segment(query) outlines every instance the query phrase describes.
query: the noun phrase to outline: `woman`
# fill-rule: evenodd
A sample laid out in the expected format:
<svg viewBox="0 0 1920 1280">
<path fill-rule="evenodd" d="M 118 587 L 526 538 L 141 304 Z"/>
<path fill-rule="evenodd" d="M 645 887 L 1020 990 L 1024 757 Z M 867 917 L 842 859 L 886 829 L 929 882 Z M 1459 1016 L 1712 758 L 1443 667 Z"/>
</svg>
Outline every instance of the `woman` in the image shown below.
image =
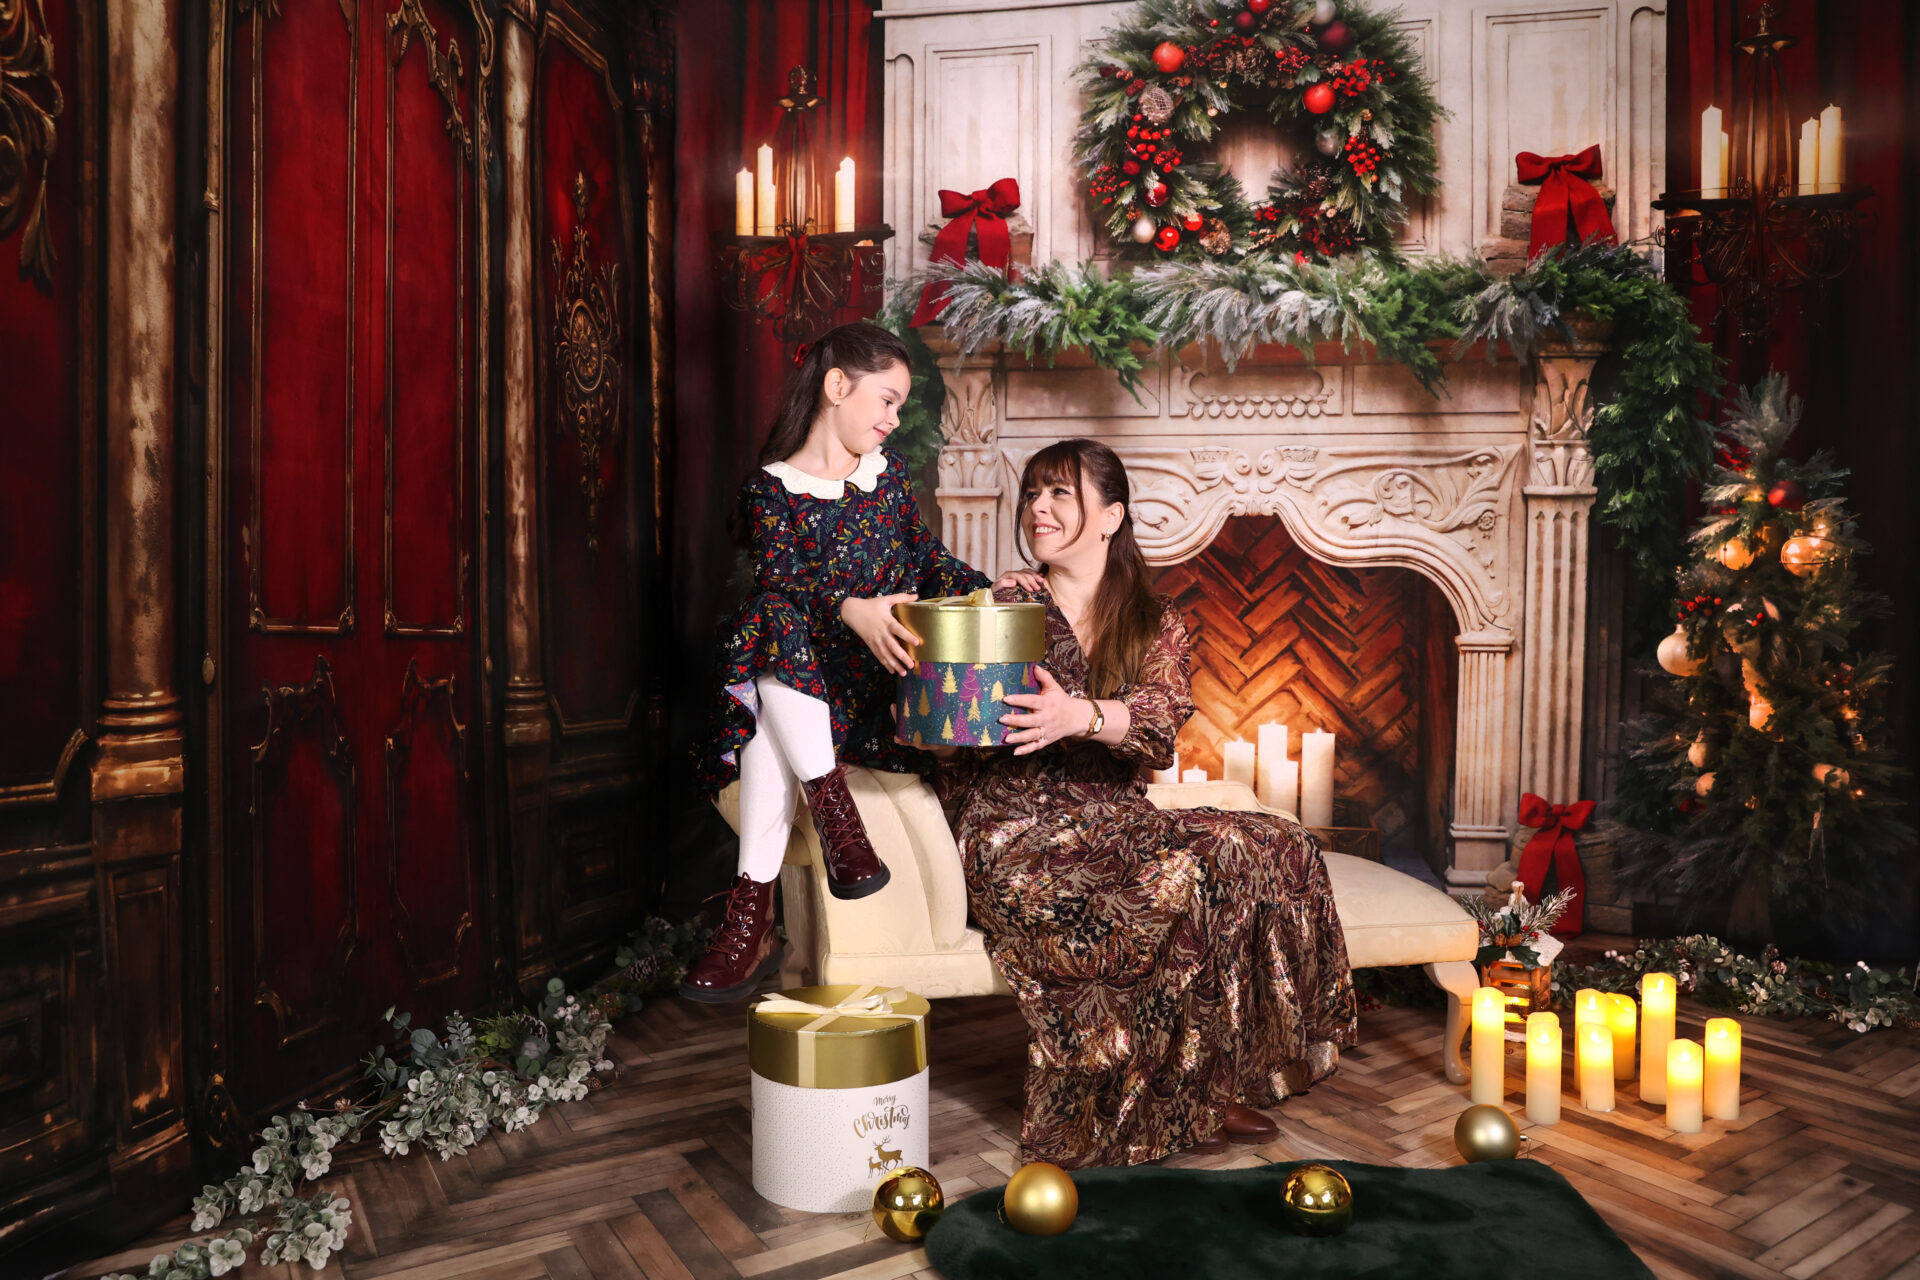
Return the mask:
<svg viewBox="0 0 1920 1280">
<path fill-rule="evenodd" d="M 1154 596 L 1130 522 L 1128 476 L 1114 452 L 1090 440 L 1067 440 L 1036 453 L 1023 473 L 1017 528 L 1046 572 L 997 591 L 998 598 L 1046 603 L 1048 650 L 1036 695 L 1011 695 L 1009 749 L 949 754 L 939 781 L 952 813 L 974 917 L 1031 1027 L 1022 1157 L 1072 1167 L 1148 1162 L 1178 1150 L 1266 1140 L 1273 1122 L 1241 1104 L 1272 1105 L 1329 1074 L 1357 1029 L 1351 974 L 1324 864 L 1311 834 L 1273 815 L 1205 810 L 1160 811 L 1147 800 L 1139 771 L 1170 764 L 1177 732 L 1192 712 L 1186 630 L 1170 599 Z"/>
</svg>

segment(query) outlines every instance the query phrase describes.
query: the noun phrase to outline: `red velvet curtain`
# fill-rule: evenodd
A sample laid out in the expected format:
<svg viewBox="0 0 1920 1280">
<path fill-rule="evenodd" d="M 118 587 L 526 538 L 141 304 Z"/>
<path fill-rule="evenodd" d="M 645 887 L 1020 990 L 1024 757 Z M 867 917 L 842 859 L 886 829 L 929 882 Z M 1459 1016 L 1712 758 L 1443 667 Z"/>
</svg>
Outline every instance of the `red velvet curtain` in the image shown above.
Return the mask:
<svg viewBox="0 0 1920 1280">
<path fill-rule="evenodd" d="M 1801 42 L 1782 56 L 1796 151 L 1799 123 L 1832 102 L 1843 110 L 1847 180 L 1872 185 L 1872 224 L 1859 240 L 1857 260 L 1823 300 L 1808 295 L 1781 316 L 1772 342 L 1741 351 L 1724 321 L 1710 328 L 1735 380 L 1751 383 L 1770 368 L 1784 372 L 1806 404 L 1799 450 L 1830 449 L 1852 470 L 1847 496 L 1875 553 L 1859 566 L 1863 583 L 1893 600 L 1893 613 L 1862 628 L 1859 640 L 1894 657 L 1896 690 L 1889 712 L 1893 742 L 1914 761 L 1915 727 L 1920 721 L 1920 653 L 1916 653 L 1916 572 L 1920 572 L 1920 466 L 1915 440 L 1920 397 L 1914 381 L 1920 365 L 1920 256 L 1915 253 L 1914 230 L 1920 186 L 1920 7 L 1905 0 L 1776 0 L 1772 29 L 1796 35 Z M 1754 30 L 1753 0 L 1674 0 L 1669 9 L 1668 187 L 1698 187 L 1699 112 L 1713 104 L 1732 114 L 1739 37 Z M 1710 289 L 1696 295 L 1697 315 L 1705 325 L 1718 303 Z"/>
<path fill-rule="evenodd" d="M 723 304 L 714 262 L 734 227 L 734 173 L 752 167 L 756 147 L 773 139 L 789 69 L 799 64 L 814 72 L 820 102 L 815 118 L 826 190 L 842 156 L 855 159 L 861 222 L 881 220 L 881 26 L 874 20 L 875 0 L 723 0 L 680 12 L 677 57 L 678 94 L 676 252 L 677 406 L 673 552 L 677 671 L 692 675 L 708 668 L 715 617 L 730 599 L 726 588 L 734 557 L 726 522 L 735 492 L 764 439 L 790 355 L 772 336 L 767 325 L 734 313 Z M 688 688 L 681 694 L 676 737 L 698 733 L 708 690 Z"/>
</svg>

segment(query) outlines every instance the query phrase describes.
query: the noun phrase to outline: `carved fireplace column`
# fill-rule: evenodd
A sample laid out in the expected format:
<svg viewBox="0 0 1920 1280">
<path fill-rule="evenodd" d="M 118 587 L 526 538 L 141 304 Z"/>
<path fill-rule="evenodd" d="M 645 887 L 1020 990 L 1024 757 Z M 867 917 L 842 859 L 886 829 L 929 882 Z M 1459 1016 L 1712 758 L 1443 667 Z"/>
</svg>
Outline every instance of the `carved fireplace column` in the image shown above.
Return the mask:
<svg viewBox="0 0 1920 1280">
<path fill-rule="evenodd" d="M 107 5 L 107 127 L 105 273 L 106 279 L 104 477 L 105 691 L 101 709 L 99 752 L 91 767 L 92 835 L 107 970 L 103 1090 L 113 1114 L 115 1151 L 110 1159 L 115 1214 L 139 1221 L 192 1173 L 185 1109 L 182 1051 L 182 796 L 185 784 L 183 714 L 175 677 L 175 341 L 175 140 L 179 17 L 175 0 Z"/>
<path fill-rule="evenodd" d="M 517 980 L 522 984 L 543 981 L 552 969 L 546 845 L 548 768 L 552 730 L 544 685 L 538 567 L 538 445 L 537 434 L 534 203 L 531 119 L 536 81 L 538 16 L 536 0 L 508 0 L 502 25 L 502 141 L 505 205 L 503 363 L 503 479 L 505 514 L 505 636 L 507 679 L 503 711 L 516 925 Z"/>
<path fill-rule="evenodd" d="M 1515 636 L 1502 628 L 1462 632 L 1455 640 L 1459 655 L 1457 694 L 1454 809 L 1449 831 L 1454 852 L 1445 877 L 1451 890 L 1476 890 L 1485 886 L 1486 874 L 1506 859 L 1510 829 L 1507 784 L 1511 768 L 1507 755 L 1510 680 Z"/>
<path fill-rule="evenodd" d="M 941 426 L 946 443 L 940 451 L 935 497 L 942 516 L 941 540 L 957 557 L 992 577 L 1013 562 L 1014 547 L 1000 547 L 1000 511 L 1002 464 L 998 441 L 997 356 L 981 352 L 957 362 L 955 347 L 931 328 L 924 334 L 929 348 L 936 354 L 946 391 Z"/>
<path fill-rule="evenodd" d="M 1546 343 L 1538 355 L 1529 430 L 1530 471 L 1524 494 L 1527 521 L 1525 689 L 1521 746 L 1520 786 L 1558 804 L 1578 799 L 1584 696 L 1589 516 L 1596 494 L 1587 437 L 1592 412 L 1587 400 L 1589 374 L 1602 349 L 1607 333 L 1579 326 L 1574 344 Z"/>
</svg>

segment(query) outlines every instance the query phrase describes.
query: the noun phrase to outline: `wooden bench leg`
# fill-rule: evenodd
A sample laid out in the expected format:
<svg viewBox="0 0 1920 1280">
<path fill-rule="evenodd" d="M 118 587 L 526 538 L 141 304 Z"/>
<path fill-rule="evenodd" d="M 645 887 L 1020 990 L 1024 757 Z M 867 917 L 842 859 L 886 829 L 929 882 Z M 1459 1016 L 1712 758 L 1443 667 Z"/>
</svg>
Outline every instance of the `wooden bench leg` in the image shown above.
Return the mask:
<svg viewBox="0 0 1920 1280">
<path fill-rule="evenodd" d="M 1469 1027 L 1472 996 L 1480 983 L 1473 963 L 1466 961 L 1427 963 L 1423 968 L 1429 979 L 1447 994 L 1447 1015 L 1443 1046 L 1443 1064 L 1447 1079 L 1454 1084 L 1466 1083 L 1469 1075 L 1462 1062 L 1461 1045 Z"/>
</svg>

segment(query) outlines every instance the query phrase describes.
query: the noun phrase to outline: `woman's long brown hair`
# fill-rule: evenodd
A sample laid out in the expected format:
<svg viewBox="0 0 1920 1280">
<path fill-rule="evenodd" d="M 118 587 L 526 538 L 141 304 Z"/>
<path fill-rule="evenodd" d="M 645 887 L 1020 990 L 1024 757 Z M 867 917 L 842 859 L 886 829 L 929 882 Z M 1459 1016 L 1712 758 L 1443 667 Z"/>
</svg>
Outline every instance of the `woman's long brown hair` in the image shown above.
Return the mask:
<svg viewBox="0 0 1920 1280">
<path fill-rule="evenodd" d="M 1077 538 L 1090 535 L 1094 513 L 1117 502 L 1124 508 L 1119 527 L 1107 544 L 1106 562 L 1092 604 L 1088 648 L 1090 697 L 1109 698 L 1137 679 L 1141 661 L 1160 630 L 1162 609 L 1151 588 L 1148 568 L 1133 531 L 1129 477 L 1122 462 L 1110 448 L 1093 440 L 1077 438 L 1054 443 L 1030 457 L 1023 471 L 1015 527 L 1023 555 L 1033 558 L 1025 542 L 1025 516 L 1039 488 L 1063 482 L 1073 485 L 1083 517 Z"/>
</svg>

